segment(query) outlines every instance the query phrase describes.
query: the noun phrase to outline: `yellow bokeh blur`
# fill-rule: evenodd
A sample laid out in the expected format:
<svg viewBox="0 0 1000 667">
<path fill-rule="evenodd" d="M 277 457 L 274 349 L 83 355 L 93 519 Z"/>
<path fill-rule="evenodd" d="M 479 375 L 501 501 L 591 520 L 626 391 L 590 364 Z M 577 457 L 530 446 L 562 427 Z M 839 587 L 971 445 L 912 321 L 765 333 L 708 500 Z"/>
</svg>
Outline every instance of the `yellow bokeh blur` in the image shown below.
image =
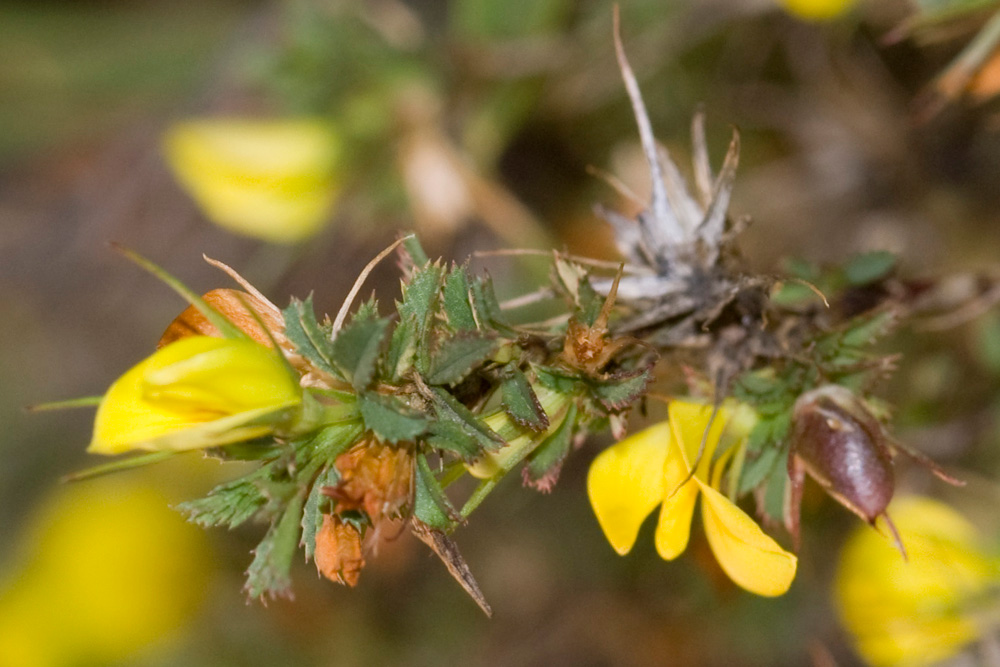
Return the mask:
<svg viewBox="0 0 1000 667">
<path fill-rule="evenodd" d="M 113 476 L 59 488 L 33 517 L 22 543 L 25 549 L 0 588 L 0 667 L 44 667 L 121 662 L 180 633 L 196 613 L 204 592 L 210 557 L 205 533 L 169 508 L 167 500 L 159 491 L 143 484 L 141 477 Z"/>
<path fill-rule="evenodd" d="M 237 119 L 196 120 L 177 124 L 166 135 L 164 142 L 167 159 L 177 178 L 210 220 L 232 232 L 276 243 L 294 243 L 309 238 L 319 231 L 330 216 L 340 185 L 337 179 L 340 151 L 338 138 L 326 121 L 303 119 L 279 120 Z"/>
<path fill-rule="evenodd" d="M 889 539 L 868 527 L 858 528 L 842 550 L 835 583 L 835 597 L 841 620 L 853 636 L 858 652 L 872 665 L 884 666 L 932 664 L 955 654 L 983 633 L 978 611 L 1000 579 L 996 560 L 984 551 L 975 527 L 949 506 L 929 498 L 901 496 L 890 505 L 889 512 L 898 529 L 907 553 L 906 561 Z"/>
<path fill-rule="evenodd" d="M 778 0 L 783 8 L 791 14 L 808 21 L 815 21 L 832 20 L 845 13 L 856 4 L 856 0 Z"/>
</svg>

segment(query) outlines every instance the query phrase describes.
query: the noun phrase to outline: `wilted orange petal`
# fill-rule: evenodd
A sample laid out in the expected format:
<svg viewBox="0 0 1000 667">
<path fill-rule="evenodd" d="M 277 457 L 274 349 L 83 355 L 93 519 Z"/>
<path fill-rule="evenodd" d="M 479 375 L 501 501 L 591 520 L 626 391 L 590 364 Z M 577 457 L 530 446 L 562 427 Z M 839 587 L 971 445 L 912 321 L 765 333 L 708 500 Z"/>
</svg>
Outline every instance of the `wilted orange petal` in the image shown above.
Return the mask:
<svg viewBox="0 0 1000 667">
<path fill-rule="evenodd" d="M 324 514 L 322 525 L 315 538 L 314 558 L 318 571 L 329 580 L 348 585 L 352 587 L 356 585 L 365 562 L 362 553 L 361 536 L 352 525 L 344 523 L 338 518 Z"/>
<path fill-rule="evenodd" d="M 284 336 L 284 321 L 273 312 L 273 307 L 251 294 L 239 290 L 229 289 L 217 289 L 209 292 L 202 297 L 208 304 L 258 343 L 270 346 L 272 337 L 280 343 Z M 189 306 L 166 329 L 157 345 L 158 348 L 185 337 L 197 335 L 220 337 L 218 329 L 194 306 Z M 272 333 L 269 337 L 267 329 Z"/>
</svg>

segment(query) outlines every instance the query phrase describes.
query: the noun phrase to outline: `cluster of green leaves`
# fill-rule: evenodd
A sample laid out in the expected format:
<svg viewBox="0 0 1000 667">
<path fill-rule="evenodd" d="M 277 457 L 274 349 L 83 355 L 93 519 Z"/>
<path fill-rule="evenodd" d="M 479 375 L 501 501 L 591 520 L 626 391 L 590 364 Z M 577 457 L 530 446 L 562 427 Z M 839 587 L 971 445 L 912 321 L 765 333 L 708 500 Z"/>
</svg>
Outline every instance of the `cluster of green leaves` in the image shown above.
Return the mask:
<svg viewBox="0 0 1000 667">
<path fill-rule="evenodd" d="M 732 396 L 752 406 L 759 418 L 733 468 L 733 493 L 737 496 L 756 491 L 760 510 L 772 520 L 780 521 L 784 513 L 787 462 L 790 454 L 788 441 L 794 403 L 803 393 L 824 384 L 840 384 L 864 399 L 876 383 L 894 369 L 895 358 L 879 351 L 875 345 L 899 324 L 899 313 L 891 308 L 880 306 L 833 326 L 820 324 L 821 319 L 805 316 L 800 325 L 809 332 L 796 343 L 797 351 L 741 374 L 733 383 Z M 818 292 L 829 297 L 833 309 L 843 309 L 845 303 L 868 291 L 878 292 L 883 281 L 890 277 L 895 266 L 895 257 L 888 253 L 876 252 L 854 256 L 843 265 L 825 270 L 803 262 L 790 262 L 788 268 L 800 282 L 786 282 L 773 298 L 774 305 L 782 308 L 786 319 L 814 307 L 824 308 Z"/>
<path fill-rule="evenodd" d="M 295 300 L 283 311 L 286 338 L 329 388 L 306 388 L 312 399 L 326 406 L 327 419 L 316 423 L 314 430 L 290 442 L 268 439 L 218 448 L 215 455 L 260 463 L 254 471 L 180 507 L 198 525 L 234 528 L 254 518 L 271 524 L 248 571 L 247 591 L 252 598 L 289 592 L 291 562 L 300 543 L 311 558 L 323 515 L 336 511 L 335 494 L 323 492 L 341 481 L 336 458 L 355 447 L 375 444 L 405 451 L 413 458 L 413 495 L 402 511 L 419 535 L 438 544 L 466 518 L 506 474 L 524 461 L 524 482 L 541 490 L 550 489 L 576 437 L 605 428 L 638 401 L 650 379 L 650 369 L 634 359 L 615 359 L 606 371 L 575 368 L 563 361 L 564 325 L 530 333 L 513 326 L 502 311 L 488 276 L 473 276 L 467 266 L 429 262 L 415 242 L 409 244 L 402 294 L 391 317 L 381 315 L 375 299 L 362 304 L 337 332 L 330 320 L 316 317 L 311 299 Z M 592 326 L 602 303 L 581 269 L 559 260 L 559 273 L 575 276 L 569 302 L 576 320 Z M 468 469 L 479 467 L 489 472 L 459 510 L 445 488 Z M 363 532 L 372 522 L 361 510 L 351 518 Z"/>
</svg>

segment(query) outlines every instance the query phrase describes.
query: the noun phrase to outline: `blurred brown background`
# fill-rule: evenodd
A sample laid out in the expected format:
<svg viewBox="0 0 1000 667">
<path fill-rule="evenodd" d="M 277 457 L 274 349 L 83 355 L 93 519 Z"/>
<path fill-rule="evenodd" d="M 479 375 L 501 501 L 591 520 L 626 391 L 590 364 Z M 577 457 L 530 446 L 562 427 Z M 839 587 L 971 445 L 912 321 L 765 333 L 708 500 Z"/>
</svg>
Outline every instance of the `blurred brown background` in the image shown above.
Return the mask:
<svg viewBox="0 0 1000 667">
<path fill-rule="evenodd" d="M 183 304 L 170 291 L 108 248 L 110 240 L 137 249 L 202 293 L 229 280 L 201 260 L 202 253 L 229 263 L 280 305 L 314 290 L 318 311 L 334 312 L 360 268 L 402 229 L 418 228 L 431 254 L 460 261 L 472 251 L 514 245 L 564 245 L 581 254 L 610 257 L 610 237 L 590 209 L 597 201 L 628 210 L 612 189 L 586 172 L 589 164 L 611 171 L 641 194 L 647 177 L 612 50 L 610 1 L 401 0 L 308 2 L 11 0 L 0 6 L 0 524 L 0 575 L 15 583 L 37 557 L 37 511 L 65 473 L 94 463 L 85 455 L 91 412 L 25 414 L 24 405 L 98 393 L 147 353 Z M 767 601 L 739 591 L 721 575 L 698 532 L 688 555 L 674 563 L 662 562 L 642 535 L 634 554 L 619 559 L 605 543 L 587 503 L 583 481 L 596 441 L 572 460 L 551 497 L 506 484 L 456 537 L 496 613 L 487 621 L 425 548 L 405 534 L 370 562 L 356 591 L 316 579 L 310 565 L 296 569 L 296 600 L 244 605 L 240 580 L 262 528 L 208 532 L 200 567 L 208 572 L 187 615 L 146 646 L 96 661 L 133 665 L 855 665 L 827 598 L 835 548 L 855 519 L 817 497 L 811 501 L 798 579 L 787 597 Z M 686 166 L 690 117 L 704 104 L 712 153 L 720 161 L 732 125 L 741 128 L 744 148 L 732 211 L 755 218 L 743 249 L 751 267 L 774 272 L 788 255 L 833 263 L 861 250 L 892 249 L 910 274 L 986 269 L 996 264 L 1000 239 L 1000 137 L 992 99 L 953 99 L 934 117 L 920 118 L 919 96 L 983 24 L 981 12 L 945 29 L 923 28 L 887 45 L 883 37 L 916 11 L 904 1 L 865 2 L 828 22 L 803 22 L 768 0 L 625 0 L 621 6 L 623 37 L 659 137 Z M 344 138 L 343 191 L 329 224 L 315 239 L 297 246 L 273 246 L 212 227 L 172 178 L 159 144 L 170 124 L 191 117 L 234 115 L 273 117 L 302 114 L 330 119 Z M 931 454 L 994 478 L 997 469 L 995 319 L 904 343 L 912 359 L 888 393 L 902 405 L 900 429 Z M 401 176 L 415 141 L 446 157 L 475 197 L 451 217 L 420 212 L 420 190 Z M 229 474 L 214 460 L 129 474 L 178 501 L 206 491 Z M 493 259 L 474 264 L 490 268 L 502 297 L 527 291 L 546 269 L 540 262 L 513 265 Z M 399 293 L 395 267 L 386 262 L 371 281 L 385 303 Z M 158 557 L 138 569 L 158 569 Z"/>
</svg>

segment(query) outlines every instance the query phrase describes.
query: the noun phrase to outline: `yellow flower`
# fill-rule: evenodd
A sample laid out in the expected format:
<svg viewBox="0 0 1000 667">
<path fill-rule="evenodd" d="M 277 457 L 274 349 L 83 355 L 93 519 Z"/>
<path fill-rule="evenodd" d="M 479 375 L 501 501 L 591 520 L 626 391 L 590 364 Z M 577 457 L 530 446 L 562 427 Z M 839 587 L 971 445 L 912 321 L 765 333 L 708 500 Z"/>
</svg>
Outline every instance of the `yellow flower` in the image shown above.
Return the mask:
<svg viewBox="0 0 1000 667">
<path fill-rule="evenodd" d="M 831 20 L 846 12 L 855 4 L 856 0 L 779 0 L 780 4 L 790 13 L 802 19 L 813 21 Z"/>
<path fill-rule="evenodd" d="M 6 585 L 0 585 L 0 665 L 7 667 L 68 667 L 72 665 L 135 664 L 138 652 L 179 632 L 192 620 L 204 595 L 210 556 L 204 534 L 167 507 L 167 498 L 144 483 L 115 477 L 60 488 L 28 526 L 21 568 L 7 573 Z"/>
<path fill-rule="evenodd" d="M 293 243 L 314 235 L 329 218 L 339 185 L 337 181 L 339 148 L 336 136 L 327 124 L 316 120 L 259 121 L 244 119 L 193 120 L 173 126 L 165 138 L 165 148 L 168 161 L 178 179 L 212 221 L 231 231 L 277 243 Z"/>
<path fill-rule="evenodd" d="M 127 372 L 110 387 L 98 408 L 92 441 L 88 451 L 101 454 L 116 454 L 136 449 L 177 451 L 215 446 L 254 438 L 273 432 L 277 420 L 286 417 L 285 410 L 301 404 L 302 391 L 275 351 L 251 340 L 235 340 L 193 335 L 165 346 Z"/>
<path fill-rule="evenodd" d="M 995 607 L 996 599 L 986 597 L 999 581 L 997 563 L 983 552 L 975 527 L 952 508 L 935 500 L 919 497 L 900 497 L 892 503 L 889 510 L 907 552 L 906 561 L 888 539 L 865 527 L 854 532 L 842 551 L 835 582 L 835 599 L 842 621 L 853 636 L 858 652 L 872 665 L 881 666 L 930 664 L 946 659 L 983 634 L 980 620 L 984 620 L 984 603 Z"/>
<path fill-rule="evenodd" d="M 588 477 L 588 494 L 599 523 L 611 545 L 621 555 L 627 554 L 635 543 L 641 524 L 658 505 L 661 509 L 655 533 L 656 549 L 662 558 L 670 560 L 682 554 L 688 543 L 695 502 L 700 494 L 702 498 L 702 516 L 707 539 L 722 568 L 734 582 L 750 592 L 765 596 L 777 596 L 787 591 L 796 573 L 797 557 L 783 549 L 760 529 L 757 523 L 718 490 L 724 462 L 717 463 L 710 482 L 709 474 L 713 457 L 728 422 L 740 422 L 728 408 L 722 407 L 707 434 L 705 450 L 693 478 L 679 486 L 688 476 L 709 423 L 712 406 L 674 400 L 669 407 L 669 420 L 627 438 L 601 453 L 592 463 Z"/>
</svg>

